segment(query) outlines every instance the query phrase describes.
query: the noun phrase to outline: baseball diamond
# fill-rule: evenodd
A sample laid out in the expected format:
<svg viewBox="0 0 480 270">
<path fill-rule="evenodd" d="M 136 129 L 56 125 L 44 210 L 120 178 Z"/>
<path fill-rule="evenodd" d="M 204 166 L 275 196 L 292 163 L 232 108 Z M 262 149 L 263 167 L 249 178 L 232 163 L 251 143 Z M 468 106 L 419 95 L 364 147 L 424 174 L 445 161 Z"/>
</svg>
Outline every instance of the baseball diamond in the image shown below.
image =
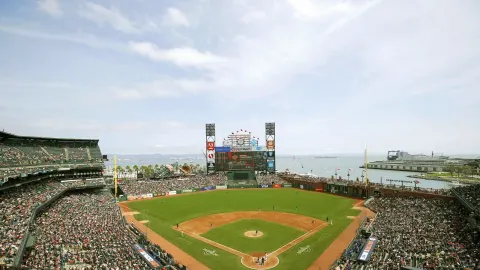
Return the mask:
<svg viewBox="0 0 480 270">
<path fill-rule="evenodd" d="M 327 194 L 310 192 L 293 189 L 226 189 L 166 197 L 122 203 L 122 210 L 128 221 L 133 222 L 151 236 L 158 235 L 193 257 L 196 262 L 209 269 L 293 269 L 305 269 L 319 265 L 328 268 L 338 256 L 352 238 L 363 215 L 359 215 L 361 209 L 353 206 L 360 201 Z M 321 261 L 321 254 L 330 252 L 330 260 Z M 341 242 L 336 241 L 350 229 L 351 233 Z M 245 237 L 247 232 L 253 235 L 261 233 L 261 237 Z M 142 220 L 148 220 L 148 223 L 142 224 Z M 185 262 L 186 267 L 194 269 Z"/>
</svg>

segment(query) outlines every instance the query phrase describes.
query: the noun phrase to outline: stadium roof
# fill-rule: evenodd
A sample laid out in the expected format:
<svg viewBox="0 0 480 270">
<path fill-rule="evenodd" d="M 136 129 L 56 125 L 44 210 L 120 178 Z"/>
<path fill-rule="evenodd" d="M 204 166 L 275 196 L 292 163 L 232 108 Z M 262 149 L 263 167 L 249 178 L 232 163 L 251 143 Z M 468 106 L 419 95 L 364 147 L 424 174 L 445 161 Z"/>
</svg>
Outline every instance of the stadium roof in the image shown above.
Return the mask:
<svg viewBox="0 0 480 270">
<path fill-rule="evenodd" d="M 61 142 L 93 142 L 98 143 L 99 139 L 86 139 L 66 138 L 59 138 L 43 137 L 25 136 L 21 136 L 10 133 L 4 131 L 0 131 L 0 137 L 7 138 L 27 139 L 40 140 L 63 141 Z"/>
</svg>

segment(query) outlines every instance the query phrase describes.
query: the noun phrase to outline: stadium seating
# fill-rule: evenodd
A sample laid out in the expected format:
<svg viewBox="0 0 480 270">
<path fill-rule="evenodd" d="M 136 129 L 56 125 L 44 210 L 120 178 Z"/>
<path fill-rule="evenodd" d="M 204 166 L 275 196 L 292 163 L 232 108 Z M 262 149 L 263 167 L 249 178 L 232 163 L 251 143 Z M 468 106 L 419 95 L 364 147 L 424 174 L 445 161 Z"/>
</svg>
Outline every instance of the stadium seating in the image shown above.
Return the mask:
<svg viewBox="0 0 480 270">
<path fill-rule="evenodd" d="M 386 198 L 376 198 L 367 205 L 378 214 L 372 224 L 373 237 L 379 239 L 368 262 L 357 261 L 357 257 L 364 247 L 356 238 L 342 256 L 342 258 L 330 269 L 400 269 L 400 267 L 413 267 L 423 269 L 478 269 L 480 265 L 480 239 L 475 229 L 468 225 L 468 213 L 459 202 L 455 201 L 434 199 L 390 197 Z"/>
<path fill-rule="evenodd" d="M 458 187 L 454 188 L 454 190 L 460 197 L 471 205 L 476 211 L 480 213 L 480 184 L 475 184 L 477 185 L 473 185 Z"/>
<path fill-rule="evenodd" d="M 207 176 L 198 175 L 190 177 L 180 179 L 173 179 L 153 181 L 124 180 L 120 181 L 119 185 L 123 192 L 128 195 L 133 195 L 135 196 L 152 193 L 162 193 L 174 190 L 181 190 L 197 188 L 202 188 L 208 186 L 212 186 L 225 185 L 227 180 L 225 176 L 217 175 Z"/>
<path fill-rule="evenodd" d="M 30 137 L 23 137 L 1 132 L 0 133 L 0 170 L 0 177 L 13 176 L 29 173 L 42 170 L 47 167 L 58 166 L 66 167 L 87 164 L 87 165 L 96 164 L 103 166 L 102 156 L 97 140 L 79 140 L 57 139 Z"/>
<path fill-rule="evenodd" d="M 73 268 L 104 269 L 150 269 L 140 256 L 132 247 L 136 242 L 135 235 L 128 230 L 123 222 L 121 212 L 110 194 L 100 191 L 76 192 L 65 196 L 58 200 L 36 219 L 34 227 L 36 234 L 36 246 L 24 256 L 23 266 L 29 269 L 69 269 Z"/>
</svg>

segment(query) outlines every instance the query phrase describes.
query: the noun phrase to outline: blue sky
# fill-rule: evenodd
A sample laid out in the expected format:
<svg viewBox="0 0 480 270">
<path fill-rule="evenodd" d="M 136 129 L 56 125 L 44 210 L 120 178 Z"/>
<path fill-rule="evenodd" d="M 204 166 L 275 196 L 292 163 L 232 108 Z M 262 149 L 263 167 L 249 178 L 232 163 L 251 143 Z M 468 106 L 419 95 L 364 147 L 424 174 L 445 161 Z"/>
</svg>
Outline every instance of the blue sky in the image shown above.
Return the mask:
<svg viewBox="0 0 480 270">
<path fill-rule="evenodd" d="M 40 1 L 0 1 L 0 129 L 21 135 L 98 138 L 104 152 L 122 154 L 145 153 L 200 153 L 205 147 L 205 123 L 217 123 L 217 141 L 239 129 L 251 130 L 254 136 L 264 137 L 264 122 L 277 122 L 276 150 L 283 154 L 361 153 L 367 140 L 371 152 L 384 153 L 388 150 L 401 149 L 416 153 L 442 152 L 446 154 L 480 153 L 480 1 L 381 1 L 233 0 L 163 1 L 147 0 L 81 1 L 44 0 Z"/>
</svg>

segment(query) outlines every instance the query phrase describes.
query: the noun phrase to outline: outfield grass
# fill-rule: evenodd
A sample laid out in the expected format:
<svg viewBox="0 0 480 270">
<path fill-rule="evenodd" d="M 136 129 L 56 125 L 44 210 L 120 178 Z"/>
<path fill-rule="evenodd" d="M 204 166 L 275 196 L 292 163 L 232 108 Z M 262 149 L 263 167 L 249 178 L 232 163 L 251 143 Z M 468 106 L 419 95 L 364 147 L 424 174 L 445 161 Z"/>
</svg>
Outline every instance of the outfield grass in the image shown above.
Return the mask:
<svg viewBox="0 0 480 270">
<path fill-rule="evenodd" d="M 351 209 L 354 200 L 323 193 L 309 192 L 288 188 L 283 189 L 256 189 L 234 190 L 222 190 L 210 192 L 200 192 L 182 196 L 161 197 L 151 200 L 129 202 L 128 204 L 131 209 L 142 213 L 134 217 L 138 220 L 149 220 L 148 226 L 162 236 L 212 269 L 245 269 L 237 256 L 185 235 L 185 237 L 181 237 L 179 232 L 172 229 L 174 225 L 197 217 L 219 213 L 242 211 L 255 211 L 260 208 L 264 211 L 272 211 L 274 205 L 276 211 L 294 213 L 325 220 L 327 216 L 330 220 L 334 220 L 334 226 L 328 226 L 302 242 L 280 255 L 280 264 L 274 269 L 306 269 L 352 221 L 345 217 L 358 215 L 358 211 Z M 220 256 L 204 256 L 202 248 L 214 249 Z M 310 245 L 313 250 L 301 254 L 297 254 L 298 247 Z"/>
<path fill-rule="evenodd" d="M 258 219 L 244 219 L 212 229 L 202 235 L 207 238 L 214 241 L 237 250 L 248 254 L 254 252 L 271 252 L 279 248 L 303 234 L 303 232 L 295 228 L 282 225 Z M 243 235 L 247 231 L 254 231 L 256 230 L 262 231 L 263 235 L 258 238 L 250 238 Z"/>
</svg>

